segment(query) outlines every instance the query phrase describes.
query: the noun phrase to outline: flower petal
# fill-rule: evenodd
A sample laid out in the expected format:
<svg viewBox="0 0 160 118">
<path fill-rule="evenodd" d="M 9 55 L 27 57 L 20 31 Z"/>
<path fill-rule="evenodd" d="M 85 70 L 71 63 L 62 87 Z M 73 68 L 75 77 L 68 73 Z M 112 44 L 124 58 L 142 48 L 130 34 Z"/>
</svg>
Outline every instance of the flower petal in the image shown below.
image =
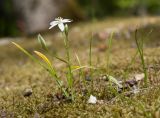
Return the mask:
<svg viewBox="0 0 160 118">
<path fill-rule="evenodd" d="M 68 22 L 72 22 L 72 20 L 68 19 L 63 19 L 62 22 L 64 23 Z"/>
<path fill-rule="evenodd" d="M 52 29 L 54 26 L 51 25 L 49 28 L 50 29 Z"/>
<path fill-rule="evenodd" d="M 50 22 L 50 25 L 57 25 L 58 23 L 58 21 L 54 21 Z"/>
<path fill-rule="evenodd" d="M 58 26 L 58 21 L 53 21 L 49 24 L 52 25 L 48 28 L 50 29 L 56 26 L 57 24 Z"/>
<path fill-rule="evenodd" d="M 63 33 L 64 29 L 64 24 L 63 23 L 59 23 L 58 26 L 59 28 Z"/>
</svg>

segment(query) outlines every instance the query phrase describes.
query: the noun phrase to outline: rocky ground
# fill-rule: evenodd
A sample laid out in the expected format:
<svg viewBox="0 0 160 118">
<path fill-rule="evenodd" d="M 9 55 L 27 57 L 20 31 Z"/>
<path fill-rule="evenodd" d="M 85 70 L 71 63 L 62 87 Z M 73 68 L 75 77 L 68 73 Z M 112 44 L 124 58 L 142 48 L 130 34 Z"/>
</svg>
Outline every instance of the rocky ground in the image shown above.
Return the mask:
<svg viewBox="0 0 160 118">
<path fill-rule="evenodd" d="M 135 117 L 149 117 L 160 118 L 160 89 L 159 85 L 160 73 L 160 17 L 146 17 L 144 18 L 107 18 L 106 20 L 89 22 L 76 24 L 73 24 L 70 29 L 69 37 L 71 48 L 72 63 L 75 65 L 78 63 L 76 59 L 75 52 L 79 57 L 82 65 L 88 65 L 89 61 L 89 44 L 91 37 L 93 37 L 92 50 L 92 66 L 98 69 L 92 71 L 92 75 L 91 77 L 87 75 L 89 70 L 83 69 L 84 75 L 80 80 L 78 73 L 74 74 L 75 82 L 76 98 L 74 102 L 71 102 L 61 98 L 61 95 L 53 80 L 43 68 L 36 64 L 8 41 L 2 40 L 0 42 L 0 117 L 32 117 L 36 118 L 45 117 L 100 117 L 124 117 L 128 118 Z M 107 82 L 104 76 L 108 74 L 120 81 L 129 80 L 134 80 L 138 75 L 142 75 L 143 71 L 140 59 L 138 55 L 135 56 L 137 49 L 134 38 L 135 29 L 138 28 L 138 35 L 139 39 L 144 39 L 144 57 L 148 74 L 148 87 L 143 87 L 143 77 L 141 77 L 141 82 L 136 85 L 138 92 L 133 92 L 132 87 L 122 92 L 117 92 L 117 90 L 109 86 L 108 81 Z M 64 57 L 65 52 L 62 38 L 60 33 L 51 33 L 43 35 L 46 40 L 50 50 L 54 53 L 57 53 L 60 57 Z M 36 37 L 32 37 L 28 38 L 24 38 L 20 40 L 11 39 L 19 44 L 31 53 L 35 50 L 45 53 L 37 42 Z M 55 67 L 56 67 L 61 78 L 65 82 L 65 64 L 56 59 L 51 58 L 52 60 Z M 107 42 L 112 32 L 114 32 L 113 41 L 110 56 L 109 71 L 106 67 L 107 61 L 107 52 L 109 48 L 109 44 Z M 90 94 L 87 90 L 92 91 L 91 94 L 97 97 L 98 101 L 96 104 L 88 104 L 87 102 Z M 82 81 L 89 77 L 93 82 L 86 80 L 86 86 L 84 86 Z M 134 56 L 135 58 L 134 64 L 130 64 Z M 130 85 L 133 82 L 129 82 Z"/>
</svg>

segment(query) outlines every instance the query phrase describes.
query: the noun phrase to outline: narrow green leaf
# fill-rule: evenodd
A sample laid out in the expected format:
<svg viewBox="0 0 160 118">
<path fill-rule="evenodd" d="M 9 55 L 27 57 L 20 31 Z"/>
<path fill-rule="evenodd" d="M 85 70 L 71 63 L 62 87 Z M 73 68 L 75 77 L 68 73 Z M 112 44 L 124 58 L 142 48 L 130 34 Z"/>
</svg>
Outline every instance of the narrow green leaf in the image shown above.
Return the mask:
<svg viewBox="0 0 160 118">
<path fill-rule="evenodd" d="M 48 69 L 48 67 L 47 67 L 43 64 L 37 59 L 33 56 L 27 51 L 18 44 L 14 42 L 11 43 L 13 44 L 25 54 L 35 62 L 42 66 L 43 68 Z"/>
<path fill-rule="evenodd" d="M 65 60 L 61 58 L 56 55 L 54 55 L 55 58 L 67 64 L 69 63 Z"/>
<path fill-rule="evenodd" d="M 85 68 L 94 69 L 98 69 L 90 66 L 74 66 L 75 69 L 72 70 L 72 73 L 75 71 Z"/>
<path fill-rule="evenodd" d="M 34 58 L 36 57 L 34 57 L 27 51 L 18 44 L 14 42 L 11 43 L 13 44 L 18 48 L 24 53 L 28 56 L 34 61 L 38 61 Z"/>
<path fill-rule="evenodd" d="M 32 60 L 41 65 L 44 69 L 48 70 L 48 71 L 53 78 L 54 76 L 54 78 L 57 83 L 59 87 L 60 88 L 61 88 L 64 93 L 66 97 L 69 97 L 69 95 L 65 89 L 63 88 L 58 76 L 57 75 L 56 71 L 54 69 L 51 64 L 51 63 L 45 55 L 39 52 L 35 51 L 36 54 L 44 60 L 47 64 L 47 65 L 42 64 L 42 63 L 28 52 L 18 44 L 14 42 L 11 43 L 13 44 L 25 54 L 31 58 Z"/>
</svg>

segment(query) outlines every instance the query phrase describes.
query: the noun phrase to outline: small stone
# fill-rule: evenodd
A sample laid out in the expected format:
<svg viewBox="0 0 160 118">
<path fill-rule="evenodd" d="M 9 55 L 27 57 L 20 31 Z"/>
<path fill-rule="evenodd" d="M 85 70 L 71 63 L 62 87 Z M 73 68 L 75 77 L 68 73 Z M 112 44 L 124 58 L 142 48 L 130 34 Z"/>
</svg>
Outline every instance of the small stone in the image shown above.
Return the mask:
<svg viewBox="0 0 160 118">
<path fill-rule="evenodd" d="M 119 81 L 118 79 L 118 83 L 121 84 L 124 82 L 120 80 Z"/>
<path fill-rule="evenodd" d="M 102 78 L 103 80 L 107 80 L 107 76 L 105 75 L 103 75 Z"/>
<path fill-rule="evenodd" d="M 97 98 L 95 96 L 91 95 L 90 96 L 90 97 L 88 101 L 89 104 L 96 104 L 97 102 Z"/>
<path fill-rule="evenodd" d="M 84 72 L 85 76 L 85 80 L 87 81 L 91 81 L 90 73 L 90 69 L 86 69 Z"/>
<path fill-rule="evenodd" d="M 91 81 L 91 77 L 87 75 L 85 77 L 86 82 L 87 81 Z"/>
<path fill-rule="evenodd" d="M 104 104 L 104 100 L 97 100 L 97 103 L 100 104 Z"/>
<path fill-rule="evenodd" d="M 135 86 L 133 86 L 132 89 L 133 89 L 133 93 L 136 94 L 140 92 L 140 90 Z"/>
<path fill-rule="evenodd" d="M 128 80 L 124 83 L 130 86 L 130 87 L 134 87 L 132 86 L 137 85 L 137 81 L 132 79 L 133 80 Z"/>
<path fill-rule="evenodd" d="M 55 101 L 56 99 L 59 100 L 64 100 L 65 98 L 65 97 L 60 91 L 58 94 L 57 92 L 54 96 Z"/>
<path fill-rule="evenodd" d="M 40 115 L 37 113 L 35 113 L 34 116 L 34 118 L 40 118 Z"/>
<path fill-rule="evenodd" d="M 28 88 L 24 90 L 23 95 L 24 97 L 28 97 L 32 95 L 33 92 L 31 88 Z"/>
<path fill-rule="evenodd" d="M 97 35 L 98 39 L 101 41 L 106 41 L 104 40 L 108 39 L 109 35 L 109 33 L 105 31 L 100 31 L 102 32 L 98 32 Z"/>
<path fill-rule="evenodd" d="M 122 93 L 124 88 L 121 88 L 117 87 L 117 91 L 118 93 Z"/>
<path fill-rule="evenodd" d="M 143 72 L 142 74 L 136 74 L 134 77 L 136 81 L 140 81 L 144 79 L 145 76 Z"/>
<path fill-rule="evenodd" d="M 101 80 L 103 80 L 107 81 L 107 75 L 102 75 L 98 78 Z"/>
<path fill-rule="evenodd" d="M 7 118 L 7 114 L 6 111 L 2 110 L 1 112 L 0 110 L 0 117 L 3 118 Z"/>
<path fill-rule="evenodd" d="M 98 46 L 98 50 L 101 52 L 104 52 L 107 48 L 106 44 L 101 44 Z"/>
</svg>

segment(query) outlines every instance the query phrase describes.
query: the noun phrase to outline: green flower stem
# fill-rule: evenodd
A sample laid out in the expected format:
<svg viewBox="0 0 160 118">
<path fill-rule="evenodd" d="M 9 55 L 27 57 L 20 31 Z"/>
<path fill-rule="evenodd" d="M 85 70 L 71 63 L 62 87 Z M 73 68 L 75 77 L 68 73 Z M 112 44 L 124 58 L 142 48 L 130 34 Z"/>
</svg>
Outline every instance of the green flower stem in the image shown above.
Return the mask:
<svg viewBox="0 0 160 118">
<path fill-rule="evenodd" d="M 49 69 L 49 74 L 50 72 L 51 76 L 56 78 L 55 81 L 56 79 L 56 83 L 57 83 L 59 88 L 60 88 L 67 98 L 69 97 L 69 95 L 67 91 L 63 88 L 62 83 L 58 80 L 61 80 L 59 78 L 53 69 L 51 69 L 53 68 Z"/>
<path fill-rule="evenodd" d="M 74 96 L 72 95 L 74 95 L 73 88 L 73 78 L 71 66 L 70 56 L 69 45 L 68 34 L 64 32 L 63 33 L 64 39 L 64 43 L 65 45 L 67 58 L 68 64 L 67 63 L 68 67 L 68 75 L 67 79 L 69 88 L 71 91 L 71 96 L 72 100 L 74 100 Z"/>
</svg>

